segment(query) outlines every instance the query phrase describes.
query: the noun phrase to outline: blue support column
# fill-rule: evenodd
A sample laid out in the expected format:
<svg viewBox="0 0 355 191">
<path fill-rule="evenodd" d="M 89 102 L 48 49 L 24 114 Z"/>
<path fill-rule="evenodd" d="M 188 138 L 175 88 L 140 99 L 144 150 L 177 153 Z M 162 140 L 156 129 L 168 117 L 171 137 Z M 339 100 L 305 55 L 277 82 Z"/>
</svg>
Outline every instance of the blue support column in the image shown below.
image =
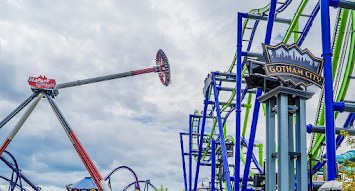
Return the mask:
<svg viewBox="0 0 355 191">
<path fill-rule="evenodd" d="M 216 163 L 215 152 L 216 148 L 215 144 L 215 140 L 212 140 L 212 144 L 211 159 L 212 157 L 211 164 L 211 191 L 215 191 L 215 177 Z"/>
<path fill-rule="evenodd" d="M 193 115 L 189 115 L 189 191 L 192 191 L 192 119 Z"/>
<path fill-rule="evenodd" d="M 251 162 L 253 151 L 255 137 L 257 125 L 258 116 L 259 114 L 260 103 L 256 98 L 253 114 L 253 118 L 252 123 L 251 130 L 248 147 L 247 151 L 247 155 L 244 169 L 244 173 L 242 183 L 242 191 L 246 191 L 249 172 Z M 263 93 L 259 90 L 258 89 L 256 96 L 257 98 L 262 95 L 260 94 Z"/>
<path fill-rule="evenodd" d="M 330 34 L 330 25 L 329 8 L 329 4 L 328 0 L 321 0 L 321 15 L 322 37 L 322 42 L 323 54 L 322 54 L 324 61 L 324 75 L 325 81 L 324 85 L 325 93 L 325 102 L 326 136 L 326 141 L 327 163 L 327 171 L 328 181 L 337 179 L 336 164 L 336 155 L 335 153 L 336 149 L 334 124 L 335 126 L 334 117 L 333 101 L 332 72 L 332 55 L 330 39 L 331 39 Z"/>
<path fill-rule="evenodd" d="M 250 137 L 249 142 L 249 147 L 247 152 L 247 156 L 246 163 L 244 170 L 244 174 L 242 182 L 242 191 L 246 191 L 247 187 L 248 174 L 250 166 L 255 136 L 258 118 L 259 113 L 260 103 L 257 98 L 262 94 L 261 90 L 257 89 L 257 94 L 256 94 L 253 118 Z M 275 15 L 277 0 L 271 0 L 269 15 L 266 33 L 265 40 L 265 44 L 270 44 L 273 26 Z M 239 119 L 239 124 L 240 122 L 240 117 Z M 237 122 L 238 125 L 238 120 Z"/>
<path fill-rule="evenodd" d="M 251 160 L 253 160 L 256 167 L 259 172 L 259 173 L 263 173 L 263 170 L 255 156 L 253 152 L 252 153 Z M 241 142 L 246 146 L 244 147 L 248 147 L 249 144 L 248 144 L 246 139 L 243 137 L 241 137 Z"/>
<path fill-rule="evenodd" d="M 205 93 L 204 108 L 202 122 L 201 132 L 200 135 L 200 139 L 198 151 L 198 157 L 196 169 L 196 172 L 194 186 L 194 190 L 196 191 L 198 179 L 200 164 L 202 149 L 203 142 L 204 132 L 205 127 L 206 119 L 207 110 L 209 102 L 208 98 L 209 96 L 209 88 L 207 88 L 207 92 Z"/>
<path fill-rule="evenodd" d="M 184 133 L 180 133 L 180 139 L 181 147 L 182 159 L 183 171 L 184 181 L 185 191 L 187 191 L 187 185 L 186 174 L 185 159 L 184 154 L 183 141 L 182 134 Z"/>
<path fill-rule="evenodd" d="M 350 113 L 347 118 L 343 126 L 345 128 L 349 128 L 349 125 L 354 122 L 355 117 L 355 113 Z M 319 161 L 312 167 L 313 171 L 312 169 L 312 175 L 314 174 L 322 168 L 325 164 L 325 162 L 321 162 Z M 344 140 L 344 136 L 340 135 L 339 134 L 336 138 L 336 145 L 341 145 L 342 141 Z M 326 156 L 326 154 L 322 156 L 325 158 Z"/>
<path fill-rule="evenodd" d="M 241 85 L 242 59 L 242 28 L 242 13 L 238 13 L 237 28 L 237 50 L 236 81 L 236 127 L 235 148 L 235 159 L 234 180 L 234 186 L 236 191 L 239 191 L 240 169 L 240 145 L 241 141 L 240 139 L 241 135 L 240 130 L 241 132 Z"/>
<path fill-rule="evenodd" d="M 213 81 L 212 83 L 213 87 L 215 102 L 215 106 L 217 115 L 218 127 L 219 127 L 220 143 L 222 151 L 222 156 L 224 167 L 224 172 L 226 180 L 227 186 L 227 188 L 225 188 L 229 191 L 232 191 L 230 175 L 228 162 L 226 145 L 225 144 L 225 139 L 223 129 L 223 125 L 222 120 L 219 103 L 217 87 L 216 86 L 215 73 L 212 73 L 212 77 Z"/>
<path fill-rule="evenodd" d="M 276 8 L 277 0 L 271 0 L 270 7 L 270 9 L 269 14 L 267 27 L 265 39 L 265 44 L 270 44 L 272 31 L 274 22 Z"/>
</svg>

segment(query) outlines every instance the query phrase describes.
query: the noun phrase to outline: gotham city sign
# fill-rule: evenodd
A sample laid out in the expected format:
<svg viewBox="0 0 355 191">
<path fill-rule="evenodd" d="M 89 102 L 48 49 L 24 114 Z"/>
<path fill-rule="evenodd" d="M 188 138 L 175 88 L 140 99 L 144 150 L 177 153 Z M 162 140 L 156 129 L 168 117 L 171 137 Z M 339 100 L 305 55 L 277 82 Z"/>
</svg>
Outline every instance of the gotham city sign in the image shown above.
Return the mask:
<svg viewBox="0 0 355 191">
<path fill-rule="evenodd" d="M 307 87 L 314 84 L 321 88 L 323 86 L 325 79 L 321 75 L 323 67 L 323 59 L 315 57 L 313 55 L 308 49 L 302 50 L 295 44 L 288 46 L 283 43 L 281 43 L 275 46 L 267 45 L 263 44 L 264 54 L 266 61 L 265 67 L 265 71 L 267 76 L 275 76 L 284 82 L 290 82 L 296 86 L 303 85 Z"/>
</svg>

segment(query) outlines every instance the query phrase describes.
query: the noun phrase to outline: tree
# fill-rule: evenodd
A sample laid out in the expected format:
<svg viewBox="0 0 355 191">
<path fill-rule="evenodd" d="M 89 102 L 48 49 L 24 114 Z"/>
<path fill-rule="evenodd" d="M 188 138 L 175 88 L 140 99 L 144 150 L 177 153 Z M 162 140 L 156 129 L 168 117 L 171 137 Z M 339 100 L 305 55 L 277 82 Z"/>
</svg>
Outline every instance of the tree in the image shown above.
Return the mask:
<svg viewBox="0 0 355 191">
<path fill-rule="evenodd" d="M 164 188 L 161 184 L 161 187 L 156 191 L 168 191 L 168 190 L 167 186 L 164 190 Z"/>
</svg>

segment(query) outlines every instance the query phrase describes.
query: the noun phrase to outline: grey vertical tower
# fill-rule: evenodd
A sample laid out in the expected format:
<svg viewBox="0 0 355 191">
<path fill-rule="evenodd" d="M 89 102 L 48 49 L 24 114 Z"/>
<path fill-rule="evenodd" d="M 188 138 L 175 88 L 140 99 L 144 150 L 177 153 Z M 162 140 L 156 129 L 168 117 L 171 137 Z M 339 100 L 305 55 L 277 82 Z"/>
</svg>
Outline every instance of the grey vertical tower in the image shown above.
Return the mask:
<svg viewBox="0 0 355 191">
<path fill-rule="evenodd" d="M 266 180 L 266 191 L 285 190 L 295 190 L 295 181 L 297 181 L 297 191 L 303 191 L 308 189 L 307 174 L 306 128 L 306 100 L 312 97 L 313 93 L 294 88 L 279 86 L 267 92 L 259 98 L 259 101 L 266 104 L 266 170 L 265 174 Z M 295 177 L 295 173 L 294 160 L 296 160 L 296 165 L 297 177 Z M 294 126 L 294 115 L 296 115 L 296 122 Z M 278 162 L 277 171 L 276 168 L 276 157 Z M 278 151 L 276 151 L 276 139 Z M 277 125 L 277 137 L 276 134 L 276 123 Z"/>
</svg>

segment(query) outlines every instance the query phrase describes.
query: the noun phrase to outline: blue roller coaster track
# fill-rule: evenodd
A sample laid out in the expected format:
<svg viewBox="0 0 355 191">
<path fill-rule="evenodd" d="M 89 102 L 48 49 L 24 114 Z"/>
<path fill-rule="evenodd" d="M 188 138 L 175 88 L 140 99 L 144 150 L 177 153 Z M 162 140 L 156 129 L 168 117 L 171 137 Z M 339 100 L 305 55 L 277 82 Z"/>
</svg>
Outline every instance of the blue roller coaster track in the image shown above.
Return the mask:
<svg viewBox="0 0 355 191">
<path fill-rule="evenodd" d="M 37 191 L 41 191 L 41 188 L 36 185 L 32 180 L 22 172 L 18 166 L 17 162 L 14 156 L 10 153 L 8 151 L 4 151 L 9 157 L 4 156 L 6 155 L 1 155 L 0 158 L 1 161 L 8 167 L 12 170 L 12 173 L 11 178 L 1 175 L 0 178 L 1 178 L 9 183 L 9 190 L 13 191 L 16 188 L 26 191 L 22 184 L 23 181 L 27 183 L 33 190 Z"/>
<path fill-rule="evenodd" d="M 325 133 L 315 133 L 312 129 L 312 125 L 307 126 L 308 133 L 312 133 L 312 140 L 309 149 L 309 156 L 316 158 L 316 162 L 312 161 L 308 176 L 312 178 L 326 163 L 327 165 L 328 180 L 334 180 L 337 176 L 336 170 L 335 151 L 343 142 L 345 136 L 339 135 L 335 138 L 334 129 L 335 120 L 339 112 L 350 112 L 342 128 L 351 128 L 355 118 L 354 101 L 343 101 L 350 81 L 355 78 L 351 76 L 355 59 L 354 51 L 355 37 L 352 32 L 355 27 L 354 21 L 355 17 L 355 3 L 341 0 L 322 0 L 316 4 L 310 14 L 303 13 L 309 0 L 302 0 L 292 20 L 275 17 L 288 8 L 292 1 L 288 0 L 281 2 L 271 0 L 271 4 L 259 9 L 254 9 L 247 13 L 238 13 L 237 49 L 232 63 L 226 73 L 218 72 L 212 72 L 205 78 L 203 109 L 201 113 L 197 112 L 189 115 L 189 132 L 180 133 L 181 150 L 184 184 L 185 190 L 196 190 L 200 172 L 200 167 L 205 166 L 211 168 L 211 190 L 218 190 L 252 190 L 256 188 L 250 186 L 250 181 L 253 181 L 255 173 L 264 174 L 262 153 L 257 159 L 252 150 L 256 147 L 255 138 L 259 116 L 259 109 L 261 105 L 257 98 L 262 95 L 262 90 L 254 89 L 248 87 L 242 77 L 248 72 L 245 63 L 246 57 L 261 57 L 262 53 L 251 52 L 255 34 L 260 22 L 267 21 L 267 25 L 264 44 L 270 44 L 272 31 L 274 23 L 288 24 L 289 26 L 282 42 L 287 43 L 292 33 L 295 45 L 302 46 L 319 12 L 320 12 L 322 41 L 325 83 L 320 95 L 315 125 L 325 126 Z M 227 135 L 227 121 L 232 111 L 236 111 L 236 136 Z M 329 6 L 338 8 L 338 12 L 332 38 L 330 34 Z M 248 140 L 245 136 L 249 112 L 254 106 L 252 121 Z M 224 102 L 220 100 L 223 92 L 231 92 L 228 101 Z M 343 75 L 343 84 L 337 81 L 333 83 L 333 77 Z M 300 17 L 307 18 L 302 30 L 298 29 L 301 22 Z M 205 131 L 207 124 L 212 124 L 212 131 L 208 135 Z M 245 118 L 242 132 L 241 121 L 242 112 Z M 248 29 L 250 36 L 245 40 L 243 39 Z M 235 83 L 235 88 L 224 84 L 225 83 Z M 184 145 L 184 137 L 188 137 L 188 145 Z M 348 54 L 348 62 L 344 61 L 344 56 Z M 348 12 L 352 8 L 350 17 L 348 20 Z M 236 66 L 236 73 L 232 73 L 234 66 Z M 252 103 L 252 95 L 255 95 L 255 101 Z M 247 104 L 245 100 L 246 94 L 248 94 Z M 191 163 L 196 163 L 195 170 Z M 230 161 L 234 155 L 234 163 Z M 207 120 L 212 120 L 212 123 L 207 123 Z M 341 57 L 339 61 L 333 59 Z M 345 65 L 346 72 L 342 70 Z M 242 175 L 240 170 L 244 167 Z M 255 21 L 249 25 L 249 21 Z"/>
</svg>

